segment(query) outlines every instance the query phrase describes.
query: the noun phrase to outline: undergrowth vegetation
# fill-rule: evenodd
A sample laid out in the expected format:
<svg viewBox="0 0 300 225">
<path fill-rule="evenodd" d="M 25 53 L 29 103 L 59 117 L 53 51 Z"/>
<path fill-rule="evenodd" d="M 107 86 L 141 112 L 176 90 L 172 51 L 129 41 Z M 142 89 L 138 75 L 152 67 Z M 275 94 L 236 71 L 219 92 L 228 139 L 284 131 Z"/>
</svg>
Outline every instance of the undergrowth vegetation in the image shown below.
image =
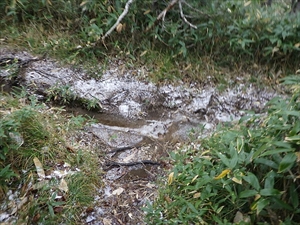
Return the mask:
<svg viewBox="0 0 300 225">
<path fill-rule="evenodd" d="M 38 1 L 18 0 L 20 1 L 7 0 L 0 3 L 0 7 L 6 10 L 0 11 L 1 21 L 1 40 L 5 43 L 22 45 L 38 53 L 46 52 L 66 60 L 70 63 L 81 61 L 95 63 L 99 60 L 105 61 L 109 56 L 116 56 L 124 58 L 128 62 L 133 61 L 155 66 L 150 72 L 152 78 L 158 81 L 186 77 L 202 81 L 206 80 L 206 74 L 200 73 L 206 70 L 213 76 L 219 77 L 219 70 L 226 68 L 236 71 L 242 67 L 257 72 L 259 76 L 266 74 L 275 80 L 280 76 L 290 72 L 294 74 L 298 67 L 300 45 L 299 40 L 299 13 L 291 13 L 291 0 L 274 1 L 270 7 L 262 6 L 261 1 L 231 0 L 223 1 L 219 0 L 197 1 L 191 0 L 184 4 L 182 10 L 189 24 L 183 20 L 178 5 L 168 10 L 163 20 L 157 20 L 157 16 L 166 8 L 169 3 L 162 1 L 136 1 L 131 4 L 128 12 L 115 31 L 102 43 L 101 38 L 113 25 L 124 9 L 126 1 L 119 0 L 115 1 L 64 1 L 60 0 Z M 257 70 L 257 65 L 263 65 L 263 71 Z M 209 61 L 201 59 L 209 56 Z M 165 72 L 174 70 L 179 72 Z M 192 24 L 196 29 L 189 25 Z"/>
<path fill-rule="evenodd" d="M 44 224 L 57 224 L 61 222 L 65 224 L 81 224 L 80 217 L 85 208 L 92 205 L 94 189 L 100 182 L 96 171 L 97 162 L 84 147 L 74 146 L 70 137 L 75 134 L 75 130 L 80 128 L 90 121 L 80 116 L 67 118 L 62 114 L 64 109 L 58 108 L 50 108 L 43 104 L 38 103 L 34 96 L 29 96 L 22 90 L 18 90 L 12 95 L 0 93 L 0 178 L 1 220 L 5 219 L 5 216 L 13 218 L 11 222 L 33 224 L 41 223 Z"/>
<path fill-rule="evenodd" d="M 169 8 L 161 20 L 156 18 L 168 7 L 169 1 L 135 1 L 130 5 L 128 13 L 117 27 L 104 41 L 102 37 L 112 27 L 124 10 L 125 0 L 75 0 L 71 1 L 59 0 L 1 0 L 0 9 L 0 46 L 9 45 L 28 49 L 37 54 L 48 54 L 76 66 L 86 67 L 94 78 L 100 78 L 99 61 L 103 70 L 111 59 L 119 59 L 129 67 L 146 67 L 148 78 L 157 82 L 177 79 L 222 85 L 234 84 L 244 78 L 258 84 L 277 83 L 283 76 L 299 73 L 300 47 L 300 13 L 291 12 L 291 0 L 278 0 L 268 7 L 258 0 L 186 0 L 181 10 L 179 3 Z M 146 208 L 149 224 L 300 224 L 299 198 L 300 194 L 299 170 L 300 154 L 300 107 L 299 98 L 300 92 L 299 79 L 289 76 L 284 82 L 291 85 L 292 94 L 290 98 L 276 98 L 269 102 L 264 116 L 259 115 L 246 116 L 237 123 L 220 124 L 211 137 L 198 140 L 201 146 L 196 149 L 191 147 L 171 154 L 174 161 L 174 169 L 170 173 L 168 180 L 161 189 L 158 200 Z M 62 121 L 61 109 L 49 108 L 37 103 L 35 98 L 19 91 L 14 97 L 0 93 L 0 194 L 1 200 L 14 192 L 17 196 L 16 207 L 6 209 L 19 220 L 29 224 L 80 223 L 79 213 L 91 203 L 94 183 L 98 183 L 96 171 L 91 165 L 98 165 L 87 151 L 75 150 L 67 143 L 73 129 L 82 126 L 86 121 L 81 116 Z M 79 100 L 90 109 L 101 107 L 95 99 L 83 103 L 72 91 L 71 87 L 67 85 L 62 87 L 54 86 L 47 91 L 49 99 L 65 104 Z M 62 171 L 64 166 L 74 173 L 58 178 L 53 175 L 53 171 Z"/>
<path fill-rule="evenodd" d="M 198 140 L 200 147 L 196 148 L 188 147 L 177 152 L 171 153 L 174 163 L 174 167 L 170 173 L 167 181 L 162 186 L 158 200 L 153 205 L 149 205 L 145 210 L 148 215 L 148 224 L 299 224 L 300 218 L 299 198 L 300 194 L 300 134 L 300 81 L 299 77 L 286 77 L 285 84 L 291 84 L 292 96 L 288 98 L 277 97 L 272 100 L 266 105 L 266 115 L 248 115 L 242 118 L 238 122 L 219 125 L 218 129 L 209 137 Z"/>
</svg>

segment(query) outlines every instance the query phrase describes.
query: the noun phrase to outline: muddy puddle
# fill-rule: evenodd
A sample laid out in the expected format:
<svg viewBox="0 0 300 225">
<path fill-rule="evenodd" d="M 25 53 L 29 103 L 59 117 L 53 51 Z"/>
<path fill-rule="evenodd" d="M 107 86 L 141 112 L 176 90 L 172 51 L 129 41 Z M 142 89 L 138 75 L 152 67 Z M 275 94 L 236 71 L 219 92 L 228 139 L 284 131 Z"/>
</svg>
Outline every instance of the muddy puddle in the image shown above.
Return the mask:
<svg viewBox="0 0 300 225">
<path fill-rule="evenodd" d="M 145 80 L 146 73 L 143 69 L 129 70 L 124 70 L 124 63 L 118 60 L 112 61 L 107 69 L 99 79 L 90 78 L 84 70 L 61 65 L 53 59 L 35 57 L 24 51 L 14 51 L 10 49 L 0 48 L 0 58 L 12 59 L 17 58 L 16 62 L 28 62 L 19 73 L 17 83 L 26 86 L 29 92 L 36 95 L 40 99 L 46 99 L 50 89 L 54 87 L 69 87 L 76 96 L 95 101 L 101 106 L 101 110 L 91 112 L 78 107 L 67 106 L 68 112 L 78 115 L 88 115 L 98 121 L 74 137 L 74 141 L 81 140 L 81 145 L 97 146 L 95 154 L 98 157 L 103 170 L 103 186 L 95 197 L 96 207 L 91 211 L 82 213 L 82 219 L 85 224 L 143 224 L 144 212 L 140 209 L 148 202 L 152 202 L 156 195 L 157 188 L 156 181 L 158 177 L 163 176 L 164 170 L 171 167 L 167 157 L 169 152 L 190 141 L 190 137 L 195 138 L 209 134 L 217 124 L 233 120 L 237 120 L 248 111 L 261 112 L 266 102 L 276 95 L 274 91 L 262 88 L 258 88 L 249 84 L 240 84 L 220 92 L 208 83 L 204 87 L 197 84 L 157 85 Z M 3 83 L 9 77 L 10 71 L 1 67 L 0 76 Z"/>
</svg>

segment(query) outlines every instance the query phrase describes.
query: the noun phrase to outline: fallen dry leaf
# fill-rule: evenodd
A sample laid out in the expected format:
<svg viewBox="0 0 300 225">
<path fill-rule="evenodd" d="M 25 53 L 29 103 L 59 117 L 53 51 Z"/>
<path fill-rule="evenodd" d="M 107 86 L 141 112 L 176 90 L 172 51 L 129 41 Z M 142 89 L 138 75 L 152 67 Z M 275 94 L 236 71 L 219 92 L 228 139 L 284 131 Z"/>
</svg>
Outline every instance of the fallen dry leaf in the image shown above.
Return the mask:
<svg viewBox="0 0 300 225">
<path fill-rule="evenodd" d="M 68 145 L 67 144 L 66 149 L 71 153 L 75 153 L 75 152 L 74 148 Z"/>
<path fill-rule="evenodd" d="M 295 152 L 295 153 L 297 157 L 297 162 L 300 162 L 300 152 Z"/>
<path fill-rule="evenodd" d="M 119 23 L 116 28 L 116 31 L 119 33 L 122 31 L 123 25 L 120 23 Z"/>
<path fill-rule="evenodd" d="M 173 181 L 174 177 L 174 172 L 173 172 L 169 174 L 168 179 L 168 185 L 171 185 Z"/>
<path fill-rule="evenodd" d="M 216 177 L 213 178 L 216 180 L 221 179 L 225 177 L 225 176 L 231 172 L 231 170 L 230 169 L 226 169 L 224 170 Z"/>
<path fill-rule="evenodd" d="M 39 213 L 38 213 L 36 214 L 35 214 L 32 220 L 33 223 L 37 223 L 39 221 L 40 217 L 41 217 Z"/>
<path fill-rule="evenodd" d="M 201 195 L 202 194 L 198 192 L 194 194 L 193 197 L 194 198 L 199 198 Z"/>
<path fill-rule="evenodd" d="M 173 202 L 172 201 L 170 197 L 169 196 L 165 196 L 165 200 L 169 203 Z"/>
<path fill-rule="evenodd" d="M 55 213 L 61 213 L 63 211 L 63 207 L 61 206 L 57 206 L 59 207 L 55 207 L 54 210 Z"/>
<path fill-rule="evenodd" d="M 88 214 L 94 211 L 94 208 L 90 207 L 89 206 L 86 210 L 86 214 L 87 212 Z"/>
</svg>

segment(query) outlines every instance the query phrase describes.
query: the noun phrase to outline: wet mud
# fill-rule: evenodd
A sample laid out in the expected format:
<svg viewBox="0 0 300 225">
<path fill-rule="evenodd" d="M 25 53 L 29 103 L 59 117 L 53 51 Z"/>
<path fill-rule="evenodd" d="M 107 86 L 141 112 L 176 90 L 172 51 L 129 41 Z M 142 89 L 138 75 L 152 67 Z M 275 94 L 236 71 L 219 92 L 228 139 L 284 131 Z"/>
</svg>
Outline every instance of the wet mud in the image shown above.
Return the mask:
<svg viewBox="0 0 300 225">
<path fill-rule="evenodd" d="M 124 70 L 124 63 L 119 60 L 112 61 L 99 79 L 89 78 L 87 71 L 69 66 L 61 66 L 57 61 L 48 58 L 36 57 L 25 51 L 14 51 L 10 49 L 0 48 L 0 57 L 15 58 L 21 61 L 34 59 L 23 68 L 17 78 L 17 83 L 26 87 L 28 91 L 42 100 L 47 98 L 48 91 L 52 86 L 60 87 L 69 86 L 75 95 L 88 100 L 96 100 L 101 107 L 101 110 L 91 112 L 76 106 L 68 106 L 67 111 L 76 115 L 88 115 L 98 121 L 74 137 L 74 141 L 81 140 L 80 144 L 95 147 L 94 154 L 98 157 L 103 170 L 103 187 L 98 190 L 98 194 L 95 198 L 95 206 L 93 210 L 82 213 L 82 221 L 87 224 L 143 224 L 144 213 L 141 208 L 148 202 L 152 202 L 156 195 L 157 189 L 157 178 L 164 175 L 164 169 L 172 167 L 167 157 L 169 152 L 188 142 L 191 136 L 195 138 L 209 134 L 217 124 L 238 119 L 249 111 L 261 113 L 267 101 L 276 95 L 275 91 L 264 88 L 258 88 L 250 84 L 240 84 L 220 92 L 214 87 L 209 85 L 203 86 L 195 83 L 174 85 L 157 85 L 145 80 L 144 70 L 138 68 L 134 70 Z M 4 86 L 11 81 L 9 77 L 11 72 L 8 67 L 0 67 L 0 77 Z M 113 151 L 124 147 L 128 147 L 122 151 Z"/>
</svg>

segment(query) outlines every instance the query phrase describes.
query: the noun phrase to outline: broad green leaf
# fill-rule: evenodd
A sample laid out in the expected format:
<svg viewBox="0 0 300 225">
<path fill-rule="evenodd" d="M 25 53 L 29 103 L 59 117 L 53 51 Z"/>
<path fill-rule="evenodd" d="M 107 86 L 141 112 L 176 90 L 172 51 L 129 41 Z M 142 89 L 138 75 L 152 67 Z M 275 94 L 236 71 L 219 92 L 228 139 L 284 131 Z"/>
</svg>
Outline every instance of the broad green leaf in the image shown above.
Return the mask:
<svg viewBox="0 0 300 225">
<path fill-rule="evenodd" d="M 4 182 L 7 179 L 9 179 L 14 176 L 16 176 L 18 175 L 14 173 L 13 170 L 10 169 L 10 165 L 12 164 L 10 164 L 5 167 L 1 169 L 0 170 L 0 185 L 1 183 L 1 178 Z"/>
<path fill-rule="evenodd" d="M 278 206 L 284 209 L 288 210 L 292 212 L 294 211 L 293 207 L 292 207 L 288 204 L 280 199 L 276 197 L 275 197 L 271 199 L 273 200 L 271 201 L 273 201 L 278 204 Z"/>
<path fill-rule="evenodd" d="M 266 189 L 261 189 L 259 193 L 261 196 L 269 196 L 280 195 L 281 193 L 279 190 L 271 188 L 264 188 Z"/>
<path fill-rule="evenodd" d="M 270 143 L 266 143 L 262 145 L 261 144 L 260 148 L 255 151 L 252 157 L 252 160 L 255 159 L 260 155 L 266 150 L 267 150 L 270 145 Z"/>
<path fill-rule="evenodd" d="M 255 160 L 254 163 L 257 164 L 262 164 L 277 170 L 278 168 L 278 164 L 275 162 L 271 160 L 264 158 L 259 158 Z"/>
<path fill-rule="evenodd" d="M 289 137 L 285 137 L 285 141 L 299 141 L 300 139 L 300 135 L 296 135 Z"/>
<path fill-rule="evenodd" d="M 266 177 L 265 179 L 264 188 L 267 189 L 272 188 L 274 187 L 275 179 L 274 179 L 276 175 L 277 174 L 273 171 L 271 171 L 264 177 Z"/>
<path fill-rule="evenodd" d="M 219 152 L 216 153 L 222 162 L 222 163 L 226 165 L 226 167 L 230 168 L 230 164 L 231 164 L 229 159 L 223 154 Z"/>
<path fill-rule="evenodd" d="M 54 211 L 52 205 L 48 204 L 48 209 L 51 216 L 52 217 L 54 217 L 55 216 Z"/>
<path fill-rule="evenodd" d="M 247 190 L 240 192 L 239 197 L 242 198 L 248 198 L 256 195 L 257 193 L 258 195 L 258 191 L 254 190 Z"/>
<path fill-rule="evenodd" d="M 239 157 L 237 150 L 234 148 L 233 144 L 231 144 L 230 149 L 230 163 L 229 168 L 232 169 L 237 165 Z"/>
<path fill-rule="evenodd" d="M 293 136 L 299 133 L 300 131 L 300 120 L 297 120 L 294 124 L 293 128 L 292 129 L 289 134 L 291 136 Z"/>
<path fill-rule="evenodd" d="M 292 204 L 294 209 L 297 209 L 299 205 L 299 197 L 297 192 L 296 189 L 295 183 L 292 183 L 290 186 L 289 190 L 290 196 L 290 200 Z"/>
<path fill-rule="evenodd" d="M 289 149 L 291 148 L 291 144 L 285 141 L 276 141 L 272 142 L 273 145 L 284 148 Z"/>
<path fill-rule="evenodd" d="M 283 84 L 291 85 L 298 84 L 300 83 L 300 77 L 297 75 L 292 75 L 288 76 L 284 78 L 280 79 L 280 81 L 283 81 Z"/>
<path fill-rule="evenodd" d="M 239 153 L 243 150 L 244 146 L 244 138 L 243 137 L 239 137 L 238 139 L 237 137 L 237 145 L 236 143 L 237 152 Z"/>
<path fill-rule="evenodd" d="M 300 111 L 286 111 L 284 110 L 277 113 L 280 115 L 289 115 L 293 116 L 300 117 Z"/>
<path fill-rule="evenodd" d="M 247 115 L 241 117 L 239 121 L 239 124 L 243 123 L 243 122 L 248 120 L 252 118 L 254 113 L 255 112 L 251 112 L 247 111 Z M 251 115 L 248 114 L 252 113 L 251 114 Z"/>
<path fill-rule="evenodd" d="M 262 210 L 269 204 L 269 200 L 264 198 L 262 198 L 258 200 L 256 204 L 257 208 L 256 206 L 256 212 L 258 216 Z"/>
<path fill-rule="evenodd" d="M 287 171 L 293 167 L 296 161 L 297 157 L 295 153 L 289 153 L 284 156 L 284 157 L 281 161 L 279 165 L 278 173 L 286 172 Z"/>
<path fill-rule="evenodd" d="M 243 179 L 247 182 L 253 187 L 257 190 L 261 189 L 260 188 L 259 182 L 257 178 L 253 173 L 249 172 L 248 172 L 246 176 L 243 176 Z"/>
<path fill-rule="evenodd" d="M 280 148 L 275 148 L 277 149 L 274 149 L 267 151 L 260 155 L 260 157 L 271 155 L 281 153 L 290 152 L 296 150 L 293 148 L 287 148 L 289 149 L 283 148 L 284 149 Z"/>
<path fill-rule="evenodd" d="M 197 214 L 198 213 L 197 209 L 190 203 L 191 202 L 185 201 L 187 205 L 193 212 Z"/>
</svg>

